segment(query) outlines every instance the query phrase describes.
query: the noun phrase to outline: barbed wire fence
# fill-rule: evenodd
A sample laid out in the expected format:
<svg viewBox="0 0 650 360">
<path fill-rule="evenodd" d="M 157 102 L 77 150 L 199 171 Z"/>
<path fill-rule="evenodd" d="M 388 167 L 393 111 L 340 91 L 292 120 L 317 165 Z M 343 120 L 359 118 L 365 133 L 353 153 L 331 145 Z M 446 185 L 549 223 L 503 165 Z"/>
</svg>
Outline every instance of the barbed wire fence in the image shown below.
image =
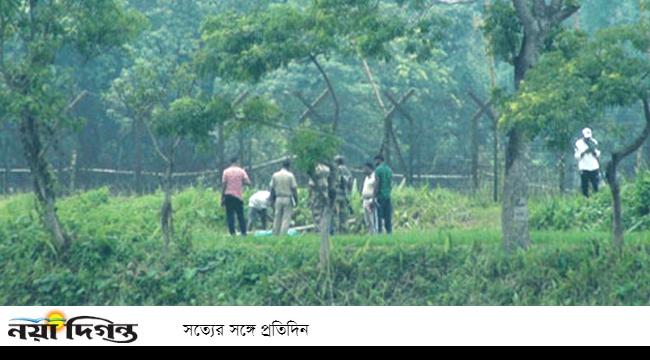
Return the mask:
<svg viewBox="0 0 650 360">
<path fill-rule="evenodd" d="M 67 167 L 53 170 L 59 181 L 59 191 L 65 194 L 105 187 L 109 187 L 113 191 L 119 193 L 133 193 L 136 171 L 129 169 L 91 168 L 83 167 L 76 169 Z M 418 187 L 441 188 L 468 194 L 473 193 L 472 176 L 468 174 L 428 174 L 414 175 L 410 185 Z M 560 193 L 559 174 L 556 168 L 541 164 L 529 166 L 529 183 L 531 196 L 556 195 Z M 216 187 L 220 185 L 221 169 L 206 169 L 197 171 L 176 172 L 172 175 L 177 188 L 181 188 L 200 185 L 208 187 Z M 9 194 L 30 191 L 31 173 L 28 168 L 18 168 L 10 169 L 0 168 L 0 183 L 2 187 L 2 193 Z M 257 164 L 247 168 L 258 188 L 265 188 L 273 172 L 277 170 L 283 161 L 291 158 L 287 156 Z M 158 189 L 163 172 L 148 170 L 140 173 L 143 180 L 145 193 L 153 193 Z M 493 190 L 493 181 L 494 175 L 488 163 L 479 170 L 479 183 L 486 194 Z M 406 185 L 408 175 L 396 173 L 394 179 L 397 186 Z M 352 169 L 358 184 L 362 184 L 364 172 L 360 169 Z M 571 182 L 566 186 L 570 188 L 577 185 L 575 177 L 569 176 Z M 306 185 L 307 177 L 300 176 Z M 71 180 L 75 184 L 70 186 Z"/>
</svg>

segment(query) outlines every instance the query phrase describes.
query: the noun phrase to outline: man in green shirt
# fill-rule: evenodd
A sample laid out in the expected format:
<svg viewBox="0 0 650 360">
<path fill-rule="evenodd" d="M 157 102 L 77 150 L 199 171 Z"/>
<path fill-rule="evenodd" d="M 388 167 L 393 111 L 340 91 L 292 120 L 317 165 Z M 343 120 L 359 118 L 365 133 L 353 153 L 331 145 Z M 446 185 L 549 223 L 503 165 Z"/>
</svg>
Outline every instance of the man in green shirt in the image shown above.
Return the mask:
<svg viewBox="0 0 650 360">
<path fill-rule="evenodd" d="M 382 155 L 377 155 L 375 159 L 377 167 L 375 171 L 376 182 L 375 191 L 375 195 L 378 205 L 378 228 L 380 234 L 385 229 L 387 234 L 392 234 L 392 212 L 393 212 L 391 199 L 392 189 L 392 183 L 393 173 L 389 166 L 386 164 Z"/>
</svg>

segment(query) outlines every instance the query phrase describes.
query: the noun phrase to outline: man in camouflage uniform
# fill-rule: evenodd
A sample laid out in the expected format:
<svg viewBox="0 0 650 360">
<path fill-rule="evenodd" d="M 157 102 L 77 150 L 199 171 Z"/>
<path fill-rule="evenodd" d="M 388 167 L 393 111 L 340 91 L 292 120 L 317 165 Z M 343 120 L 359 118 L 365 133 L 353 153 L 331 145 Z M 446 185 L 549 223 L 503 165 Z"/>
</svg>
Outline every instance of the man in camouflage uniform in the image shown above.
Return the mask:
<svg viewBox="0 0 650 360">
<path fill-rule="evenodd" d="M 315 169 L 315 176 L 318 183 L 316 184 L 313 179 L 309 179 L 310 201 L 310 206 L 312 213 L 314 224 L 317 231 L 320 231 L 320 226 L 324 207 L 328 205 L 324 201 L 329 200 L 328 191 L 328 183 L 331 169 L 326 165 L 322 164 L 318 164 Z"/>
<path fill-rule="evenodd" d="M 352 214 L 351 208 L 350 195 L 352 191 L 353 183 L 353 177 L 351 172 L 345 164 L 345 160 L 343 156 L 337 156 L 335 159 L 335 164 L 337 168 L 336 181 L 336 201 L 334 221 L 336 224 L 336 229 L 338 233 L 347 233 L 347 223 L 349 218 Z"/>
</svg>

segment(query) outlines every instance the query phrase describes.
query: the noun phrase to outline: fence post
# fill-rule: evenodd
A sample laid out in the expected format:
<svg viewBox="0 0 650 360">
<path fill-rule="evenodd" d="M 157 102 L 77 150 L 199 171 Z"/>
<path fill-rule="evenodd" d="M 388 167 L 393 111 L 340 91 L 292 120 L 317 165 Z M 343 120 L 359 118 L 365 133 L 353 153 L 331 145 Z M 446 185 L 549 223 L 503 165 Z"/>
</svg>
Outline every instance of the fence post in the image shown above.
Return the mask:
<svg viewBox="0 0 650 360">
<path fill-rule="evenodd" d="M 70 166 L 69 173 L 69 192 L 71 195 L 75 193 L 76 187 L 77 165 L 77 150 L 75 149 L 72 153 Z"/>
</svg>

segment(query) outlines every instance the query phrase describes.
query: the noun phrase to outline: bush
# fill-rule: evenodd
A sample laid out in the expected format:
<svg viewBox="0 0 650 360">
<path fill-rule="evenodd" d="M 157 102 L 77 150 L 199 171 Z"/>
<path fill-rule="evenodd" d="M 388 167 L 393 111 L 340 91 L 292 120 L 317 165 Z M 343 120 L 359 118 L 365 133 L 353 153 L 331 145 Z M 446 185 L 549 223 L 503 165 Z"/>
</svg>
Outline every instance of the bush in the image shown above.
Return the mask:
<svg viewBox="0 0 650 360">
<path fill-rule="evenodd" d="M 610 189 L 606 189 L 588 199 L 581 196 L 550 197 L 545 199 L 538 199 L 531 202 L 531 228 L 539 230 L 572 230 L 595 231 L 610 231 L 612 224 L 612 202 Z M 650 172 L 638 177 L 637 182 L 624 184 L 622 189 L 623 207 L 623 223 L 628 230 L 650 230 Z"/>
<path fill-rule="evenodd" d="M 74 242 L 67 260 L 61 262 L 45 250 L 39 241 L 32 240 L 0 245 L 0 277 L 0 304 L 5 305 L 374 305 L 650 305 L 650 245 L 634 241 L 622 258 L 608 252 L 605 237 L 581 237 L 580 242 L 567 245 L 559 243 L 540 245 L 528 252 L 506 257 L 497 241 L 484 241 L 479 235 L 467 242 L 452 232 L 433 235 L 403 234 L 390 239 L 336 238 L 333 254 L 333 287 L 328 287 L 317 271 L 318 238 L 314 237 L 274 240 L 213 238 L 210 243 L 201 243 L 187 253 L 175 245 L 166 257 L 161 256 L 161 240 L 155 239 L 135 243 L 124 239 L 101 239 Z"/>
<path fill-rule="evenodd" d="M 162 240 L 157 226 L 162 194 L 136 198 L 111 196 L 105 188 L 62 200 L 59 208 L 63 223 L 74 231 L 74 240 L 65 257 L 57 257 L 32 209 L 33 198 L 23 195 L 0 201 L 0 305 L 411 305 L 650 305 L 650 246 L 646 233 L 629 236 L 624 255 L 611 254 L 608 233 L 534 233 L 534 247 L 529 251 L 508 257 L 504 256 L 498 230 L 484 230 L 482 216 L 498 219 L 498 213 L 471 200 L 444 190 L 398 189 L 395 195 L 397 221 L 403 229 L 429 228 L 426 232 L 403 232 L 391 237 L 334 237 L 332 250 L 333 286 L 329 287 L 317 271 L 319 240 L 317 236 L 280 239 L 272 238 L 234 239 L 224 235 L 223 211 L 218 205 L 218 195 L 211 190 L 196 188 L 175 195 L 177 238 L 166 255 L 162 254 Z M 559 214 L 571 214 L 573 209 L 585 207 L 584 200 L 575 198 L 539 203 L 537 220 L 557 227 L 562 218 Z M 563 224 L 564 229 L 583 222 L 608 203 L 604 193 L 596 199 L 594 209 L 585 210 Z M 452 227 L 464 227 L 460 230 L 447 230 Z"/>
</svg>

